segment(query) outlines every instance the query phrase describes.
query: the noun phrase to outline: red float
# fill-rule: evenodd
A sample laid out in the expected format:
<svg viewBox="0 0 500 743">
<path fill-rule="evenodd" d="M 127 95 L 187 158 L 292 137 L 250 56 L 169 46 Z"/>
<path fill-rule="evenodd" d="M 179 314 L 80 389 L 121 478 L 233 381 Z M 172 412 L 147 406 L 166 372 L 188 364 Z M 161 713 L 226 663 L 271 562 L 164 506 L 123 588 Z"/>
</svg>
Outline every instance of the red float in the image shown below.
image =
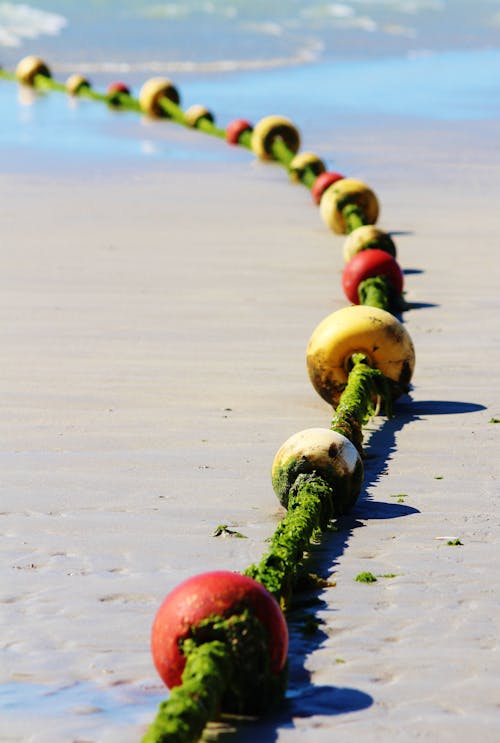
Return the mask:
<svg viewBox="0 0 500 743">
<path fill-rule="evenodd" d="M 109 85 L 107 91 L 108 95 L 113 95 L 119 93 L 130 95 L 130 90 L 128 86 L 121 82 L 114 82 Z"/>
<path fill-rule="evenodd" d="M 288 631 L 286 621 L 278 604 L 272 595 L 259 583 L 247 576 L 229 571 L 214 571 L 192 577 L 175 588 L 166 598 L 158 610 L 153 625 L 151 637 L 151 648 L 154 662 L 159 675 L 168 688 L 180 685 L 186 659 L 180 648 L 182 641 L 188 637 L 192 628 L 208 617 L 215 616 L 225 617 L 239 613 L 246 608 L 250 608 L 268 632 L 269 642 L 270 669 L 273 674 L 278 675 L 285 665 L 288 647 Z"/>
<path fill-rule="evenodd" d="M 385 276 L 390 282 L 398 296 L 401 296 L 403 285 L 403 274 L 399 265 L 395 259 L 385 251 L 378 249 L 366 249 L 354 255 L 345 268 L 342 275 L 342 284 L 345 295 L 353 304 L 359 304 L 358 287 L 361 282 L 368 278 L 379 276 Z"/>
<path fill-rule="evenodd" d="M 336 172 L 324 172 L 319 175 L 315 181 L 311 189 L 313 200 L 316 204 L 319 204 L 324 191 L 331 185 L 337 181 L 346 177 Z"/>
<path fill-rule="evenodd" d="M 229 123 L 226 129 L 226 141 L 230 144 L 237 145 L 239 142 L 239 138 L 243 132 L 247 131 L 251 131 L 253 128 L 252 124 L 246 120 L 242 119 L 235 119 Z"/>
</svg>

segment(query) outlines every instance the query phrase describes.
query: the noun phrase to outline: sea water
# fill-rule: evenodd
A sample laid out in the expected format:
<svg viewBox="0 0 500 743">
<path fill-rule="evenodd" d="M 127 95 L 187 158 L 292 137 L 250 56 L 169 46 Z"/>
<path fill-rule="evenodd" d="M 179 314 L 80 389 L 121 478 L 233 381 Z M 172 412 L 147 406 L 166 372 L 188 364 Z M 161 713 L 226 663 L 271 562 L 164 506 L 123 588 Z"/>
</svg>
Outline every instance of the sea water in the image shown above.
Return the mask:
<svg viewBox="0 0 500 743">
<path fill-rule="evenodd" d="M 143 81 L 153 75 L 168 75 L 182 89 L 182 104 L 203 103 L 211 108 L 222 127 L 234 116 L 254 120 L 273 112 L 289 115 L 300 126 L 312 127 L 323 117 L 420 117 L 427 120 L 470 121 L 498 118 L 500 94 L 500 0 L 352 0 L 340 2 L 285 0 L 187 0 L 183 2 L 156 2 L 152 0 L 41 0 L 35 3 L 0 2 L 0 65 L 10 70 L 26 54 L 38 54 L 46 60 L 56 78 L 63 80 L 74 71 L 86 75 L 98 89 L 117 79 L 126 81 L 136 94 Z M 56 154 L 120 160 L 156 156 L 177 159 L 227 157 L 227 153 L 180 142 L 173 147 L 160 145 L 142 128 L 137 129 L 136 116 L 116 118 L 111 125 L 106 108 L 87 101 L 78 106 L 59 95 L 33 96 L 16 90 L 12 83 L 0 81 L 0 110 L 5 164 L 18 169 L 46 154 L 51 158 Z"/>
<path fill-rule="evenodd" d="M 498 46 L 500 27 L 500 2 L 493 0 L 379 0 L 350 0 L 346 2 L 328 2 L 289 0 L 184 0 L 180 2 L 156 2 L 152 0 L 86 0 L 41 0 L 32 4 L 14 2 L 0 3 L 0 45 L 4 63 L 16 59 L 19 53 L 37 48 L 40 52 L 50 54 L 53 62 L 68 66 L 82 64 L 89 70 L 130 68 L 144 70 L 165 66 L 182 70 L 209 70 L 248 69 L 327 60 L 335 58 L 354 59 L 418 54 L 441 51 L 483 49 Z"/>
</svg>

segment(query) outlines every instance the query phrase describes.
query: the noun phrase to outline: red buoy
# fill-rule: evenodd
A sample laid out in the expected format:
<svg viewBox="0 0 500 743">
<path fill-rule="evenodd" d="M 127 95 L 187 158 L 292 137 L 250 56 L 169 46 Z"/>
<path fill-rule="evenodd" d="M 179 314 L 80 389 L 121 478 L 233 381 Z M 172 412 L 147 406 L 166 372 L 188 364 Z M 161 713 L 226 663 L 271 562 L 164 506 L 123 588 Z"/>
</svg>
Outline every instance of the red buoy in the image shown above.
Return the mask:
<svg viewBox="0 0 500 743">
<path fill-rule="evenodd" d="M 345 177 L 337 172 L 324 172 L 317 177 L 311 189 L 313 200 L 316 204 L 320 203 L 322 194 L 329 186 Z"/>
<path fill-rule="evenodd" d="M 239 138 L 243 132 L 247 131 L 251 131 L 253 128 L 252 124 L 246 120 L 242 119 L 235 119 L 229 123 L 226 129 L 226 141 L 230 144 L 238 145 L 239 141 Z"/>
<path fill-rule="evenodd" d="M 285 665 L 288 646 L 288 629 L 283 613 L 273 596 L 259 583 L 248 576 L 228 571 L 214 571 L 192 577 L 175 588 L 166 598 L 158 610 L 153 625 L 151 637 L 151 648 L 154 662 L 159 675 L 168 688 L 180 685 L 186 659 L 181 650 L 181 642 L 188 637 L 192 628 L 208 617 L 215 616 L 226 617 L 239 613 L 246 608 L 250 608 L 267 631 L 271 673 L 278 675 Z"/>
<path fill-rule="evenodd" d="M 342 284 L 345 295 L 353 304 L 359 304 L 358 287 L 361 282 L 368 278 L 378 276 L 385 276 L 390 282 L 397 296 L 401 296 L 403 285 L 403 274 L 397 261 L 388 253 L 379 249 L 366 249 L 356 254 L 345 267 L 342 276 Z"/>
</svg>

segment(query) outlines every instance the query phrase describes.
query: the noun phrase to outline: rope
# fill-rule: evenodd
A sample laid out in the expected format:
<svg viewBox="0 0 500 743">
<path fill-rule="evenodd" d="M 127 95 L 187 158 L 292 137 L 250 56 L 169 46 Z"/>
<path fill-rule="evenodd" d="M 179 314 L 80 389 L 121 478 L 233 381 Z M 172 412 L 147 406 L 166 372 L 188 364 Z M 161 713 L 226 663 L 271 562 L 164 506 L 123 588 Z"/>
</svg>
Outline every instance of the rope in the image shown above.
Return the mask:
<svg viewBox="0 0 500 743">
<path fill-rule="evenodd" d="M 347 226 L 347 232 L 350 233 L 356 229 L 367 224 L 367 221 L 362 209 L 357 204 L 349 203 L 341 210 Z"/>
<path fill-rule="evenodd" d="M 367 358 L 362 354 L 355 354 L 352 359 L 353 366 L 349 374 L 347 385 L 341 396 L 330 427 L 332 430 L 345 436 L 362 452 L 362 425 L 373 415 L 378 407 L 377 400 L 382 399 L 384 403 L 387 416 L 391 418 L 391 398 L 389 386 L 387 380 L 380 371 L 369 366 Z"/>
<path fill-rule="evenodd" d="M 390 312 L 392 308 L 397 309 L 397 299 L 394 295 L 395 293 L 387 277 L 383 276 L 377 276 L 364 279 L 358 286 L 358 293 L 360 304 L 376 307 Z"/>
<path fill-rule="evenodd" d="M 288 607 L 292 594 L 294 580 L 301 567 L 301 562 L 313 535 L 318 530 L 323 531 L 334 515 L 333 492 L 330 486 L 318 475 L 308 475 L 300 474 L 290 490 L 287 513 L 278 526 L 270 541 L 270 548 L 258 564 L 252 565 L 243 572 L 261 583 L 281 604 L 284 609 Z"/>
</svg>

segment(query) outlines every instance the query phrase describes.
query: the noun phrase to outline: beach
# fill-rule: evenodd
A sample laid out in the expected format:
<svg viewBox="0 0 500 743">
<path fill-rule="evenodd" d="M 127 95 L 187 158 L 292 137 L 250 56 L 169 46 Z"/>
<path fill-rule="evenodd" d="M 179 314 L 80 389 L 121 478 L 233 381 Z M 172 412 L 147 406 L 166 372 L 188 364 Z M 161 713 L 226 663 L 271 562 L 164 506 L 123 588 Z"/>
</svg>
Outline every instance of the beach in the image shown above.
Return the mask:
<svg viewBox="0 0 500 743">
<path fill-rule="evenodd" d="M 44 743 L 138 741 L 167 693 L 153 667 L 148 642 L 154 615 L 166 594 L 187 577 L 206 570 L 243 570 L 266 551 L 266 543 L 283 514 L 269 480 L 274 453 L 296 430 L 329 425 L 332 410 L 316 395 L 307 377 L 304 352 L 311 333 L 324 316 L 348 304 L 341 289 L 343 238 L 326 230 L 306 188 L 290 182 L 283 169 L 200 133 L 53 93 L 28 101 L 13 83 L 1 81 L 0 106 L 4 116 L 1 303 L 2 367 L 2 656 L 0 686 L 0 741 Z M 183 100 L 211 105 L 219 121 L 277 113 L 292 116 L 301 130 L 304 149 L 317 151 L 332 168 L 368 182 L 382 203 L 380 225 L 395 235 L 409 309 L 401 317 L 415 344 L 417 362 L 411 391 L 396 403 L 393 419 L 373 418 L 365 428 L 365 482 L 355 509 L 312 549 L 308 565 L 336 583 L 290 613 L 290 679 L 285 708 L 258 721 L 226 719 L 209 727 L 209 736 L 228 741 L 444 741 L 497 740 L 500 729 L 498 703 L 498 441 L 500 413 L 496 194 L 499 188 L 498 111 L 491 63 L 498 53 L 491 47 L 475 51 L 483 88 L 466 81 L 446 96 L 448 74 L 438 75 L 426 96 L 374 108 L 376 97 L 349 106 L 349 85 L 344 81 L 344 105 L 320 97 L 332 60 L 271 70 L 177 73 Z M 60 49 L 63 37 L 54 37 L 54 74 L 64 79 L 65 65 L 85 58 Z M 371 88 L 355 62 L 340 77 Z M 402 72 L 401 91 L 408 76 L 407 61 L 383 62 L 375 63 Z M 126 77 L 136 89 L 147 74 L 137 67 Z M 97 87 L 116 74 L 101 69 L 91 72 Z M 221 523 L 246 537 L 212 536 Z M 437 56 L 441 71 L 466 54 Z M 378 579 L 368 586 L 354 579 L 367 570 Z M 8 49 L 6 59 L 32 51 L 26 41 L 20 49 Z M 306 618 L 318 626 L 315 633 L 304 632 Z"/>
</svg>

